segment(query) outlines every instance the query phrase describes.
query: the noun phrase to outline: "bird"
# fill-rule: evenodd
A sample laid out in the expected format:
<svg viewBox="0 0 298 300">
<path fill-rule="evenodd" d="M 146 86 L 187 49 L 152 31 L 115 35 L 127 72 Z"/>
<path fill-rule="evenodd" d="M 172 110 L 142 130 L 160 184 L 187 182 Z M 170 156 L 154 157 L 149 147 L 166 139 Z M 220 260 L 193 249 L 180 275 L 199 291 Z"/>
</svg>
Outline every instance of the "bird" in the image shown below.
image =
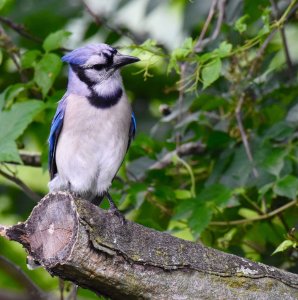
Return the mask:
<svg viewBox="0 0 298 300">
<path fill-rule="evenodd" d="M 48 141 L 49 145 L 49 166 L 50 180 L 48 186 L 50 192 L 63 191 L 68 191 L 75 195 L 90 201 L 98 206 L 106 196 L 110 206 L 109 210 L 116 214 L 120 214 L 109 192 L 109 188 L 121 165 L 136 131 L 136 120 L 125 92 L 120 71 L 121 67 L 140 61 L 137 57 L 122 54 L 115 48 L 103 43 L 97 43 L 87 45 L 76 49 L 63 56 L 62 61 L 68 63 L 69 67 L 67 91 L 59 102 L 52 122 Z"/>
</svg>

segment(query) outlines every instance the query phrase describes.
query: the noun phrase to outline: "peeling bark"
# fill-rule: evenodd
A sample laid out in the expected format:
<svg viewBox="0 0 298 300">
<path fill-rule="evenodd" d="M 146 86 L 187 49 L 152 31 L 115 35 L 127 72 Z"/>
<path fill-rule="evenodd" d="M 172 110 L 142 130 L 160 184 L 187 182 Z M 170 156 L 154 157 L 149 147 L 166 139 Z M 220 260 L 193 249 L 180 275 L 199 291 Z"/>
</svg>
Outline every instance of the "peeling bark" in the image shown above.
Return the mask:
<svg viewBox="0 0 298 300">
<path fill-rule="evenodd" d="M 27 221 L 8 228 L 1 228 L 2 235 L 23 245 L 32 259 L 39 262 L 50 273 L 106 296 L 116 299 L 268 299 L 298 299 L 298 276 L 260 263 L 256 263 L 234 255 L 228 254 L 194 243 L 176 238 L 165 233 L 155 231 L 129 221 L 123 224 L 118 217 L 103 210 L 84 200 L 74 199 L 71 194 L 60 192 L 47 195 L 41 201 L 33 210 Z"/>
</svg>

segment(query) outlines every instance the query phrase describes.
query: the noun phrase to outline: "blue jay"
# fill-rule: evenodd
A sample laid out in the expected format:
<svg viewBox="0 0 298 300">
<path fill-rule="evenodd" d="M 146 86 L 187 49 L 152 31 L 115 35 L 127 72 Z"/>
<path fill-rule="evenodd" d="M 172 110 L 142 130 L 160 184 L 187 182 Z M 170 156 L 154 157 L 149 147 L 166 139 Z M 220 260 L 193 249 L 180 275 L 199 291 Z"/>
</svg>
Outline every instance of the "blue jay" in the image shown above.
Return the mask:
<svg viewBox="0 0 298 300">
<path fill-rule="evenodd" d="M 136 57 L 121 54 L 114 48 L 106 44 L 90 44 L 73 51 L 62 57 L 62 61 L 69 63 L 69 74 L 67 91 L 59 103 L 56 113 L 52 122 L 49 139 L 49 168 L 51 179 L 49 183 L 50 192 L 67 190 L 73 193 L 91 201 L 96 204 L 100 204 L 104 197 L 108 198 L 111 210 L 118 212 L 108 191 L 109 187 L 119 168 L 129 147 L 131 141 L 135 134 L 136 122 L 123 87 L 120 69 L 123 66 L 139 61 Z"/>
</svg>

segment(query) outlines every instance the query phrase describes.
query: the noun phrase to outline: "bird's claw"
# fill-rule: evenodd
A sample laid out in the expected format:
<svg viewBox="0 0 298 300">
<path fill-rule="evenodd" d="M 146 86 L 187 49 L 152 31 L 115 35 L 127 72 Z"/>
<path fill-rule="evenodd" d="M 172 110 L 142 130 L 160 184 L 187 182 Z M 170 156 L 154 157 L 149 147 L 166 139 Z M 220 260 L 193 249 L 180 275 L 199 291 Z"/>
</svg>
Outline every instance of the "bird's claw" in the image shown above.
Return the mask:
<svg viewBox="0 0 298 300">
<path fill-rule="evenodd" d="M 113 206 L 115 207 L 111 206 L 113 207 L 110 207 L 108 211 L 110 211 L 108 212 L 118 217 L 121 222 L 122 225 L 126 224 L 127 221 L 124 216 L 117 208 L 118 207 Z"/>
</svg>

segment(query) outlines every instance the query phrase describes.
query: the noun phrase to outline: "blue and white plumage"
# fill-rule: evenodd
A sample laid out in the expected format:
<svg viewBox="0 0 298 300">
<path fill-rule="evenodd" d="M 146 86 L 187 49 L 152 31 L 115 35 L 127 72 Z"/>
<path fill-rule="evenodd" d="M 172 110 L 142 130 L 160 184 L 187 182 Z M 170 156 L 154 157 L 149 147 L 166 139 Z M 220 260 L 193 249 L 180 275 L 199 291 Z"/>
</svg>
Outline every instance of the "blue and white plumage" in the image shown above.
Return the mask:
<svg viewBox="0 0 298 300">
<path fill-rule="evenodd" d="M 50 191 L 67 190 L 91 200 L 97 197 L 108 196 L 108 190 L 123 160 L 131 141 L 134 136 L 136 127 L 135 119 L 125 93 L 120 73 L 120 67 L 138 61 L 138 58 L 121 54 L 115 49 L 105 44 L 91 44 L 73 51 L 63 57 L 63 61 L 69 63 L 69 78 L 67 90 L 59 104 L 52 123 L 49 139 L 49 166 L 51 178 L 49 185 Z"/>
</svg>

